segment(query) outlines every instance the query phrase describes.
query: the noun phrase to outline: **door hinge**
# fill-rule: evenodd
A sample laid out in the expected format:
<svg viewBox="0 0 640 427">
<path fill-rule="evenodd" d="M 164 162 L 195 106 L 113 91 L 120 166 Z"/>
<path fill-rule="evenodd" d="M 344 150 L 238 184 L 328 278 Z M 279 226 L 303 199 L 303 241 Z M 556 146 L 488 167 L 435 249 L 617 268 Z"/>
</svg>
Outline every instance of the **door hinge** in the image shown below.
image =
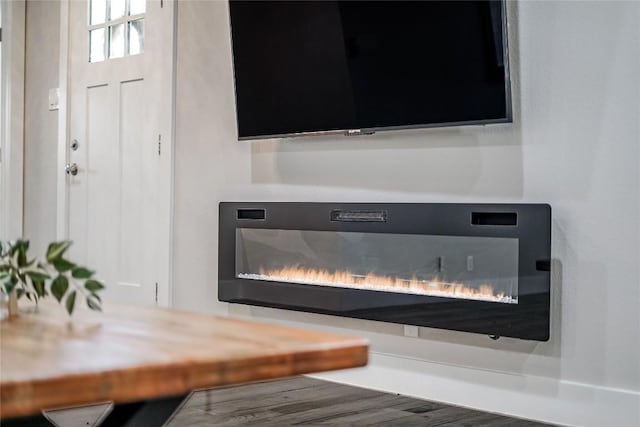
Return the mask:
<svg viewBox="0 0 640 427">
<path fill-rule="evenodd" d="M 156 281 L 155 286 L 155 304 L 158 305 L 158 284 Z"/>
<path fill-rule="evenodd" d="M 162 155 L 161 154 L 161 136 L 159 133 L 158 138 L 158 156 Z"/>
<path fill-rule="evenodd" d="M 160 7 L 163 8 L 164 0 L 160 0 Z"/>
</svg>

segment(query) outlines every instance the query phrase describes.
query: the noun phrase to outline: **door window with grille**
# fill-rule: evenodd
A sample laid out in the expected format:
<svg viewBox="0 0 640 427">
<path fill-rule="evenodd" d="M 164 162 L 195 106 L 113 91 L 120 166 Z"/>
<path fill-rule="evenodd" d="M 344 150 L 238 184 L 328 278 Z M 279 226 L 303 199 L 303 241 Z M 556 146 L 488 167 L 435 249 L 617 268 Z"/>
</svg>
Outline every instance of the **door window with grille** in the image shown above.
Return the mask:
<svg viewBox="0 0 640 427">
<path fill-rule="evenodd" d="M 146 0 L 90 0 L 88 18 L 89 54 L 89 62 L 100 62 L 108 59 L 119 58 L 142 53 L 144 49 L 144 20 L 146 9 Z"/>
</svg>

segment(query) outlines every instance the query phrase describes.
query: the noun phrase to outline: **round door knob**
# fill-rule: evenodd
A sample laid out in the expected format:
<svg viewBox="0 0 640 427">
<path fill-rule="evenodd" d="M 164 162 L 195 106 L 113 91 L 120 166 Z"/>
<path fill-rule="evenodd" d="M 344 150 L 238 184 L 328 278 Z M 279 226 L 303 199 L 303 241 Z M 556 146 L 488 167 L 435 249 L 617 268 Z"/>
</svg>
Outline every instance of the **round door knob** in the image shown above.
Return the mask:
<svg viewBox="0 0 640 427">
<path fill-rule="evenodd" d="M 67 164 L 65 168 L 65 172 L 69 175 L 76 176 L 78 173 L 78 167 L 76 163 L 71 163 L 73 164 Z"/>
</svg>

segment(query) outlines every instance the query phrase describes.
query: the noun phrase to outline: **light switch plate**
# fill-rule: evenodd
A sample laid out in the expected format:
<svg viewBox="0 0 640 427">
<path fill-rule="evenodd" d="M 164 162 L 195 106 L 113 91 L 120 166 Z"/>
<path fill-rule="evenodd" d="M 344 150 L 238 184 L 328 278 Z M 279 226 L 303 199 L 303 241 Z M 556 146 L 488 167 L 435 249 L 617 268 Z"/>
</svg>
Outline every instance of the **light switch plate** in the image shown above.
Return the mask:
<svg viewBox="0 0 640 427">
<path fill-rule="evenodd" d="M 58 110 L 59 108 L 59 88 L 51 88 L 53 89 L 49 89 L 48 98 L 49 111 Z"/>
</svg>

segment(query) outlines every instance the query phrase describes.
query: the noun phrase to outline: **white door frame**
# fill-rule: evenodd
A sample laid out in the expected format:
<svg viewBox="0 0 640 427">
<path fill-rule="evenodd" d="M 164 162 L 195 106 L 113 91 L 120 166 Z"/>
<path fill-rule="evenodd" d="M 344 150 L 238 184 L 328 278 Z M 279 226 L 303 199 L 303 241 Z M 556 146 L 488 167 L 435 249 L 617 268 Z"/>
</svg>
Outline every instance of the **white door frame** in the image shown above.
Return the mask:
<svg viewBox="0 0 640 427">
<path fill-rule="evenodd" d="M 68 223 L 67 218 L 68 202 L 67 179 L 66 174 L 63 172 L 68 158 L 68 153 L 67 144 L 69 121 L 67 115 L 68 110 L 67 106 L 68 90 L 69 48 L 69 1 L 61 1 L 60 6 L 59 76 L 58 125 L 58 137 L 56 167 L 57 173 L 57 180 L 56 235 L 57 240 L 65 240 L 68 236 Z"/>
<path fill-rule="evenodd" d="M 70 8 L 68 0 L 62 0 L 60 10 L 60 50 L 59 91 L 58 146 L 56 163 L 58 168 L 57 189 L 57 208 L 56 235 L 58 240 L 68 239 L 69 233 L 68 214 L 69 204 L 69 198 L 67 182 L 67 176 L 64 172 L 69 157 L 68 144 L 70 121 L 68 114 L 68 103 L 70 86 L 69 81 L 69 24 Z M 173 302 L 173 220 L 174 189 L 175 117 L 175 99 L 177 44 L 176 40 L 178 4 L 177 0 L 163 0 L 166 7 L 173 7 L 173 27 L 167 30 L 171 30 L 171 49 L 172 53 L 171 76 L 171 103 L 172 131 L 168 142 L 163 140 L 164 153 L 169 156 L 170 186 L 170 202 L 167 207 L 169 216 L 169 229 L 164 233 L 167 237 L 166 261 L 163 261 L 166 268 L 162 269 L 166 274 L 166 280 L 167 286 L 159 290 L 158 300 L 161 305 L 171 307 Z"/>
<path fill-rule="evenodd" d="M 26 5 L 24 0 L 2 2 L 2 66 L 1 74 L 2 96 L 0 103 L 2 114 L 0 121 L 1 170 L 0 185 L 0 240 L 10 240 L 22 237 L 23 233 L 23 179 L 24 157 L 24 83 L 25 31 Z"/>
</svg>

